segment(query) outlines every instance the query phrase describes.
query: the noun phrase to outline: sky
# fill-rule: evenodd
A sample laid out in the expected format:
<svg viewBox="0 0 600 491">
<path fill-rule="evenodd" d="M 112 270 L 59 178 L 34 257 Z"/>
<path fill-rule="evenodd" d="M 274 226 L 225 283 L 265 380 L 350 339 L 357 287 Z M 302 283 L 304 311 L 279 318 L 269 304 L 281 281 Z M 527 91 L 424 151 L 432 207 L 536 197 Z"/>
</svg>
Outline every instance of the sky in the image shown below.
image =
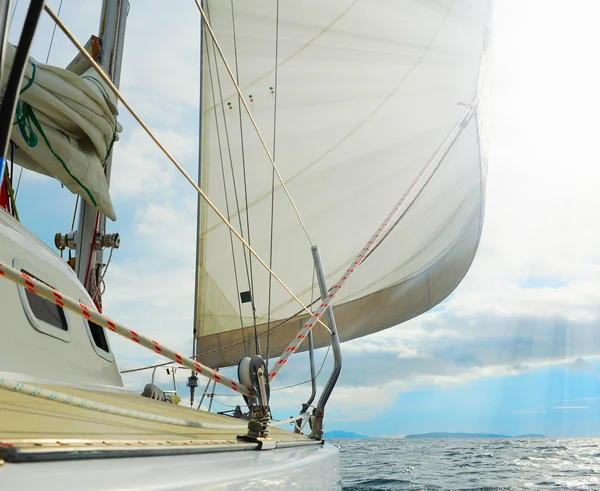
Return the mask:
<svg viewBox="0 0 600 491">
<path fill-rule="evenodd" d="M 326 430 L 347 430 L 376 437 L 435 431 L 501 433 L 506 434 L 540 433 L 552 436 L 600 436 L 600 232 L 598 228 L 600 171 L 596 149 L 600 126 L 600 77 L 596 49 L 600 42 L 596 26 L 600 5 L 593 0 L 496 0 L 491 55 L 492 110 L 490 116 L 490 152 L 484 229 L 478 254 L 464 281 L 446 301 L 431 311 L 398 327 L 343 345 L 344 369 L 327 409 Z M 122 246 L 114 256 L 106 277 L 105 312 L 110 316 L 185 353 L 191 353 L 196 198 L 193 191 L 123 110 L 119 118 L 124 130 L 114 152 L 112 193 L 118 221 L 109 228 L 122 234 Z M 179 2 L 176 10 L 157 0 L 146 0 L 143 8 L 133 1 L 129 17 L 121 85 L 123 94 L 191 173 L 195 172 L 198 136 L 199 17 L 193 2 Z M 56 182 L 24 171 L 17 200 L 22 221 L 50 245 L 55 233 L 69 231 L 75 197 Z M 295 415 L 310 391 L 306 385 L 284 388 L 309 378 L 305 354 L 296 355 L 273 387 L 272 407 L 277 418 Z M 100 0 L 64 1 L 61 16 L 82 43 L 96 31 Z M 122 370 L 160 361 L 156 356 L 110 333 L 110 341 Z M 64 67 L 76 53 L 64 36 L 57 31 L 49 62 Z M 45 61 L 53 24 L 45 14 L 31 55 Z M 148 371 L 122 376 L 127 387 L 139 392 L 151 377 Z M 221 411 L 242 401 L 219 387 L 214 407 Z M 25 5 L 18 5 L 11 40 L 16 40 Z M 323 387 L 332 364 L 328 355 L 318 385 Z M 160 370 L 156 379 L 166 388 L 170 379 Z M 317 351 L 317 367 L 327 351 Z M 47 2 L 56 12 L 60 1 Z M 183 375 L 178 386 L 185 396 Z"/>
</svg>

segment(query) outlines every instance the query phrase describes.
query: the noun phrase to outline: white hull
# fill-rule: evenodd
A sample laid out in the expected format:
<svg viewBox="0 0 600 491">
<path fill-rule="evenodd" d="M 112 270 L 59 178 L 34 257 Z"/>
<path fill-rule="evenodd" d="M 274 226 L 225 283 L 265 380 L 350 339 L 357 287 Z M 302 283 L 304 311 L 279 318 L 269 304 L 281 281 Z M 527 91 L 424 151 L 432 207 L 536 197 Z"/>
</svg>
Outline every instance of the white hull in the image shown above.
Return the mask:
<svg viewBox="0 0 600 491">
<path fill-rule="evenodd" d="M 92 460 L 5 464 L 0 470 L 0 480 L 2 490 L 39 490 L 41 486 L 46 491 L 71 489 L 102 490 L 121 490 L 125 489 L 146 490 L 254 490 L 277 489 L 312 490 L 341 490 L 340 457 L 338 448 L 330 444 L 259 451 L 255 450 L 188 455 L 153 457 L 96 459 Z"/>
</svg>

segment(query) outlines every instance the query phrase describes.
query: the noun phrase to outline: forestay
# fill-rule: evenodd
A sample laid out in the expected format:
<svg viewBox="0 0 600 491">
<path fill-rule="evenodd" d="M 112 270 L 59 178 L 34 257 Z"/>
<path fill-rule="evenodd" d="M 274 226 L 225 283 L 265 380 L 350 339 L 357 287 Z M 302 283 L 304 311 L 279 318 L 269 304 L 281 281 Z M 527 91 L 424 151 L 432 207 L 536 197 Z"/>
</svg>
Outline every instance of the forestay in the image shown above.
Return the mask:
<svg viewBox="0 0 600 491">
<path fill-rule="evenodd" d="M 104 164 L 121 128 L 116 120 L 117 113 L 115 96 L 107 91 L 102 80 L 91 67 L 81 77 L 67 70 L 39 63 L 30 58 L 26 71 L 11 137 L 18 147 L 15 152 L 15 162 L 33 171 L 57 178 L 71 191 L 81 196 L 108 217 L 114 220 L 115 216 L 104 171 Z M 13 45 L 7 44 L 5 61 L 6 73 L 10 73 L 16 49 Z M 8 80 L 3 80 L 2 89 L 3 94 Z"/>
<path fill-rule="evenodd" d="M 275 161 L 315 244 L 319 245 L 330 285 L 337 279 L 464 115 L 468 105 L 479 100 L 478 110 L 422 194 L 399 223 L 338 294 L 334 308 L 341 340 L 349 340 L 393 326 L 419 315 L 442 301 L 461 282 L 475 255 L 482 227 L 486 165 L 484 112 L 488 104 L 486 63 L 488 2 L 473 0 L 426 2 L 391 0 L 272 1 L 251 0 L 232 2 L 206 1 L 211 25 L 263 135 L 275 156 Z M 275 177 L 273 228 L 271 235 L 272 166 L 238 99 L 233 84 L 210 38 L 204 33 L 201 186 L 262 257 L 268 260 L 273 242 L 272 268 L 306 305 L 318 296 L 309 242 L 282 187 Z M 253 315 L 251 303 L 239 303 L 239 292 L 252 291 L 262 349 L 266 348 L 267 321 L 271 321 L 270 356 L 278 355 L 296 333 L 307 315 L 293 315 L 301 309 L 274 281 L 270 298 L 268 274 L 249 259 L 224 225 L 205 207 L 201 207 L 198 270 L 197 350 L 203 363 L 215 367 L 236 364 L 244 354 L 244 342 L 252 355 Z M 319 325 L 314 330 L 316 347 L 329 344 L 329 333 Z"/>
</svg>

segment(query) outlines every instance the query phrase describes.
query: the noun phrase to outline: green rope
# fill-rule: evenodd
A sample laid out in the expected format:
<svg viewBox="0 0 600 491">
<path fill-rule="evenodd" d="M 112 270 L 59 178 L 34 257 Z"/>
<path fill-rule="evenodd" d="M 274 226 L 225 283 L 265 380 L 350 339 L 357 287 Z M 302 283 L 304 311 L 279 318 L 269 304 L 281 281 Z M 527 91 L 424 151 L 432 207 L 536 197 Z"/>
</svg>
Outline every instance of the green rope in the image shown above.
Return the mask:
<svg viewBox="0 0 600 491">
<path fill-rule="evenodd" d="M 107 150 L 107 154 L 105 158 L 102 163 L 102 167 L 106 170 L 106 165 L 111 153 L 113 146 L 117 139 L 117 133 L 116 128 L 112 138 Z"/>
<path fill-rule="evenodd" d="M 22 94 L 32 86 L 34 82 L 36 74 L 36 70 L 37 70 L 36 66 L 34 62 L 30 60 L 30 62 L 32 66 L 32 75 L 28 82 L 21 90 L 19 94 L 20 95 Z"/>
<path fill-rule="evenodd" d="M 34 129 L 37 129 L 47 147 L 54 156 L 60 163 L 69 176 L 84 190 L 92 204 L 97 207 L 97 203 L 91 192 L 78 178 L 74 176 L 60 156 L 54 151 L 39 122 L 30 104 L 20 100 L 17 105 L 15 117 L 20 133 L 27 145 L 32 148 L 37 146 L 39 139 Z M 37 69 L 35 62 L 31 61 L 32 69 L 32 75 L 27 84 L 20 91 L 20 95 L 29 89 L 34 83 Z"/>
<path fill-rule="evenodd" d="M 14 217 L 15 217 L 17 221 L 20 221 L 16 205 L 16 203 L 14 191 L 12 185 L 11 179 L 9 179 L 8 167 L 4 168 L 6 169 L 5 175 L 6 183 L 8 193 L 11 204 L 11 209 Z"/>
<path fill-rule="evenodd" d="M 84 186 L 80 180 L 72 174 L 67 166 L 60 156 L 54 151 L 39 122 L 36 117 L 32 107 L 27 103 L 20 101 L 17 105 L 16 118 L 16 123 L 19 127 L 22 136 L 29 147 L 35 147 L 39 140 L 33 128 L 37 129 L 44 142 L 50 151 L 59 162 L 70 177 L 84 190 L 92 204 L 97 207 L 97 202 L 88 188 Z"/>
</svg>

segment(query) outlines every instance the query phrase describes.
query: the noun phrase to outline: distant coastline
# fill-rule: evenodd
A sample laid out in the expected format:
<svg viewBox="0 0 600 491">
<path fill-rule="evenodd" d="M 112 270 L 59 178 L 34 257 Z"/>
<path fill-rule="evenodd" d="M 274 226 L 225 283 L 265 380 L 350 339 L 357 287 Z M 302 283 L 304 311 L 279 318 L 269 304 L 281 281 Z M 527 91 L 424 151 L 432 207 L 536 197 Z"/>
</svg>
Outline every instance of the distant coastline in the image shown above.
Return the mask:
<svg viewBox="0 0 600 491">
<path fill-rule="evenodd" d="M 502 434 L 480 433 L 466 433 L 458 432 L 454 433 L 448 432 L 435 432 L 418 434 L 400 435 L 392 436 L 372 437 L 352 432 L 334 430 L 324 433 L 324 438 L 343 439 L 385 438 L 429 439 L 490 439 L 497 438 L 501 439 L 514 438 L 545 438 L 545 435 L 532 433 L 513 436 Z"/>
<path fill-rule="evenodd" d="M 331 431 L 323 433 L 324 438 L 344 438 L 351 439 L 370 438 L 370 437 L 352 432 L 338 431 Z"/>
<path fill-rule="evenodd" d="M 485 439 L 498 438 L 545 438 L 545 435 L 539 434 L 526 434 L 514 436 L 501 434 L 479 433 L 459 433 L 437 432 L 431 432 L 433 433 L 412 434 L 406 435 L 405 438 L 414 439 L 425 439 L 429 438 L 434 439 L 453 438 L 460 439 L 487 438 Z"/>
</svg>

